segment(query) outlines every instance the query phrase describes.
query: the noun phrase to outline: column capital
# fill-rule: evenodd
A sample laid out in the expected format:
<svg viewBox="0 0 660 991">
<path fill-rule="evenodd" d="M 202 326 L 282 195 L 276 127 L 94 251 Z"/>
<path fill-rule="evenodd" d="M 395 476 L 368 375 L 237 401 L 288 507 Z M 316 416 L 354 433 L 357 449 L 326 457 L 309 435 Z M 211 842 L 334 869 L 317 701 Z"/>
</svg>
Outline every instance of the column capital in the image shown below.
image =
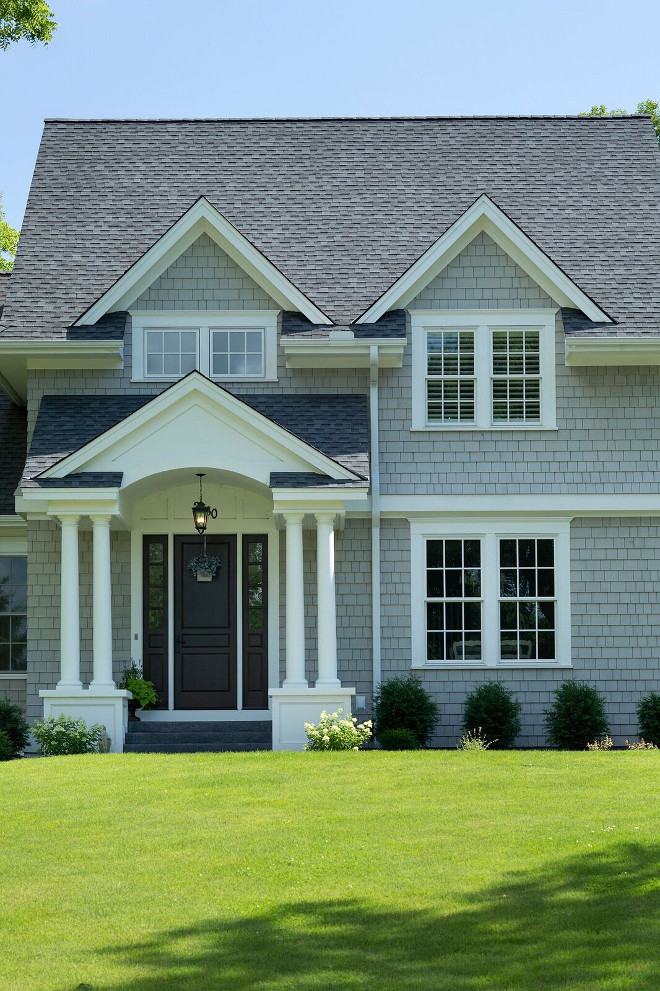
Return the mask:
<svg viewBox="0 0 660 991">
<path fill-rule="evenodd" d="M 62 527 L 73 527 L 77 528 L 81 517 L 79 513 L 58 513 L 56 518 L 58 519 Z"/>
<path fill-rule="evenodd" d="M 334 525 L 336 517 L 336 513 L 333 511 L 324 511 L 313 512 L 316 520 L 317 524 L 330 524 L 334 529 Z"/>
<path fill-rule="evenodd" d="M 305 513 L 301 511 L 283 511 L 282 515 L 286 527 L 298 525 L 302 525 L 304 519 Z"/>
<path fill-rule="evenodd" d="M 89 516 L 93 526 L 96 527 L 109 527 L 113 518 L 111 514 L 98 514 L 94 513 Z"/>
</svg>

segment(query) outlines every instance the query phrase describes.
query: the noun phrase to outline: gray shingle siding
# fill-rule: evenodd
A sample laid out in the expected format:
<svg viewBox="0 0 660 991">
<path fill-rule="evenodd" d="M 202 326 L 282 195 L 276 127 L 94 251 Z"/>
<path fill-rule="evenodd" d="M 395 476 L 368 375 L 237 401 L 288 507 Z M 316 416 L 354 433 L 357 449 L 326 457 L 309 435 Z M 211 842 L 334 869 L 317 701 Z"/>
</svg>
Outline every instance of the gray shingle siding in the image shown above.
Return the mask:
<svg viewBox="0 0 660 991">
<path fill-rule="evenodd" d="M 434 741 L 437 746 L 454 747 L 458 741 L 465 695 L 484 680 L 500 680 L 516 694 L 523 706 L 523 726 L 518 746 L 546 746 L 542 715 L 552 702 L 552 693 L 563 680 L 573 678 L 590 682 L 605 696 L 611 734 L 617 746 L 637 736 L 636 704 L 643 693 L 660 690 L 660 615 L 656 590 L 660 584 L 660 523 L 654 519 L 579 519 L 571 523 L 572 669 L 432 669 L 416 671 L 439 705 L 441 718 Z M 410 534 L 408 521 L 387 519 L 382 522 L 382 652 L 383 678 L 408 673 L 411 665 L 411 615 Z"/>
</svg>

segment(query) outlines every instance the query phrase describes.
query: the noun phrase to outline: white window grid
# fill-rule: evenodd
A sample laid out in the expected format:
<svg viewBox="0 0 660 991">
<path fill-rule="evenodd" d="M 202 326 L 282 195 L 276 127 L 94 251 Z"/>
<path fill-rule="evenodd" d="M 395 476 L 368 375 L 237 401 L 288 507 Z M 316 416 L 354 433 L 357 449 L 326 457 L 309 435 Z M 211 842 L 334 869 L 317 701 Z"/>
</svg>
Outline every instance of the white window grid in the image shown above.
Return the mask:
<svg viewBox="0 0 660 991">
<path fill-rule="evenodd" d="M 482 626 L 481 565 L 481 546 L 478 540 L 465 540 L 458 538 L 430 539 L 426 541 L 426 597 L 425 601 L 427 660 L 452 660 L 481 659 Z"/>
<path fill-rule="evenodd" d="M 211 378 L 264 377 L 264 332 L 260 329 L 220 329 L 210 328 L 211 348 Z"/>
<path fill-rule="evenodd" d="M 427 360 L 426 387 L 428 418 L 431 423 L 475 422 L 475 386 L 474 331 L 447 328 L 442 330 L 428 332 L 426 336 Z"/>
<path fill-rule="evenodd" d="M 433 431 L 454 430 L 556 430 L 555 380 L 556 376 L 555 309 L 532 310 L 499 310 L 431 311 L 415 310 L 411 312 L 413 369 L 412 409 L 412 429 Z M 434 396 L 437 406 L 429 408 L 429 339 L 443 331 L 472 333 L 474 342 L 474 420 L 440 418 L 443 412 L 441 402 L 444 396 Z M 507 352 L 497 352 L 495 375 L 493 334 L 506 334 Z M 515 346 L 522 342 L 526 345 L 526 350 Z M 495 337 L 496 345 L 504 339 Z M 423 382 L 424 388 L 415 387 Z"/>
<path fill-rule="evenodd" d="M 195 369 L 210 378 L 218 380 L 256 380 L 275 381 L 277 377 L 277 327 L 278 311 L 209 311 L 203 314 L 198 311 L 142 312 L 132 314 L 133 328 L 132 381 L 174 381 Z M 227 373 L 223 371 L 223 356 L 226 357 Z"/>
<path fill-rule="evenodd" d="M 555 547 L 553 538 L 535 538 L 520 537 L 499 539 L 499 607 L 500 659 L 555 661 L 556 649 L 556 617 Z"/>
<path fill-rule="evenodd" d="M 491 350 L 492 364 L 491 395 L 493 422 L 540 422 L 541 414 L 540 333 L 538 329 L 519 328 L 513 329 L 492 330 Z"/>
<path fill-rule="evenodd" d="M 413 668 L 442 667 L 482 667 L 486 668 L 571 667 L 570 574 L 570 522 L 569 518 L 503 519 L 473 517 L 470 521 L 438 516 L 412 519 L 411 525 L 412 660 Z M 481 541 L 481 593 L 482 641 L 481 658 L 470 657 L 467 648 L 463 661 L 457 658 L 437 659 L 428 656 L 427 592 L 427 541 L 451 538 Z M 554 578 L 554 596 L 535 596 L 534 603 L 551 603 L 554 607 L 554 627 L 555 649 L 553 658 L 532 656 L 533 651 L 519 650 L 517 641 L 514 657 L 513 644 L 505 644 L 501 651 L 500 606 L 501 600 L 514 601 L 512 597 L 500 595 L 500 540 L 519 539 L 553 540 Z M 504 640 L 517 639 L 517 633 L 509 637 L 506 630 Z M 541 622 L 536 631 L 545 632 L 546 628 Z M 528 603 L 532 596 L 519 596 Z"/>
</svg>

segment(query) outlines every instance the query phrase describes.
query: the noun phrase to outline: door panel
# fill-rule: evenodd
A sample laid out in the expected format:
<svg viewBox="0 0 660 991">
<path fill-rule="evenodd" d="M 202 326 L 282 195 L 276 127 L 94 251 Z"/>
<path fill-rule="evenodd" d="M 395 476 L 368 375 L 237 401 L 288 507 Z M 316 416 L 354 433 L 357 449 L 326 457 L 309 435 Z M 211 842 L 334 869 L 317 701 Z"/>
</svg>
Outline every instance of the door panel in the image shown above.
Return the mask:
<svg viewBox="0 0 660 991">
<path fill-rule="evenodd" d="M 220 566 L 211 582 L 198 582 L 188 567 L 189 560 L 202 553 L 202 540 L 197 536 L 174 536 L 174 659 L 175 709 L 236 709 L 237 622 L 236 595 L 236 536 L 207 536 L 207 555 L 220 558 Z"/>
</svg>

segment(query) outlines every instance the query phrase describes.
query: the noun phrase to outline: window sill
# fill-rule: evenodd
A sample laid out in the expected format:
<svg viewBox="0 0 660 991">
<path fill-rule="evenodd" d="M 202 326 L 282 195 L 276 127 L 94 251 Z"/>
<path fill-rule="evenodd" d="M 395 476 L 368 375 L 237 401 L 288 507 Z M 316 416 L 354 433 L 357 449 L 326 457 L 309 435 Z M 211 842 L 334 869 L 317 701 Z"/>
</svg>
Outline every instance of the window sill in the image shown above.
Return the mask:
<svg viewBox="0 0 660 991">
<path fill-rule="evenodd" d="M 439 425 L 417 426 L 413 426 L 409 429 L 411 433 L 458 432 L 464 433 L 469 432 L 475 433 L 521 431 L 535 432 L 542 431 L 558 431 L 556 424 L 552 425 L 509 424 L 493 425 L 486 425 L 482 426 L 471 424 L 460 425 L 438 424 Z"/>
<path fill-rule="evenodd" d="M 278 377 L 263 377 L 251 376 L 249 377 L 229 377 L 223 378 L 215 377 L 211 377 L 210 381 L 220 385 L 235 383 L 248 384 L 257 384 L 278 382 Z M 186 376 L 183 375 L 175 377 L 132 377 L 130 382 L 144 384 L 151 384 L 170 385 L 182 380 Z"/>
<path fill-rule="evenodd" d="M 27 679 L 27 671 L 19 672 L 5 672 L 0 672 L 0 681 L 7 680 L 22 680 Z"/>
<path fill-rule="evenodd" d="M 572 663 L 563 663 L 556 661 L 501 661 L 493 665 L 477 662 L 447 661 L 449 662 L 437 662 L 415 663 L 411 665 L 412 670 L 461 670 L 472 669 L 488 671 L 507 669 L 515 670 L 522 669 L 572 669 Z"/>
</svg>

